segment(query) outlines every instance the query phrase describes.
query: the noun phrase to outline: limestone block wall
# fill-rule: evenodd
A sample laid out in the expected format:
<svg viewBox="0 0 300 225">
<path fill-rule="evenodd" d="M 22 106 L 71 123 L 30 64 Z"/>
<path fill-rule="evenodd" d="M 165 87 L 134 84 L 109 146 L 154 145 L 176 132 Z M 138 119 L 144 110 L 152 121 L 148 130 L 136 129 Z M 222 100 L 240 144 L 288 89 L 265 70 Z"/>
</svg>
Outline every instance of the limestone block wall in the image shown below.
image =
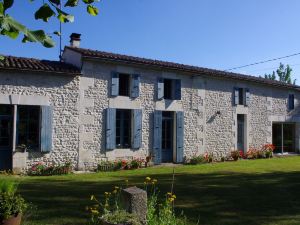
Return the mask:
<svg viewBox="0 0 300 225">
<path fill-rule="evenodd" d="M 184 111 L 185 128 L 184 133 L 184 154 L 186 158 L 196 154 L 202 154 L 206 152 L 211 152 L 218 157 L 228 154 L 232 149 L 236 149 L 237 135 L 237 114 L 244 114 L 246 119 L 246 147 L 259 147 L 264 144 L 272 142 L 272 124 L 275 115 L 287 116 L 291 113 L 295 116 L 300 116 L 298 111 L 299 93 L 285 89 L 248 82 L 213 78 L 211 76 L 187 74 L 179 72 L 170 72 L 135 66 L 111 64 L 107 64 L 95 61 L 84 61 L 80 87 L 81 116 L 80 123 L 80 139 L 79 162 L 82 168 L 95 167 L 100 160 L 124 158 L 145 157 L 152 152 L 153 118 L 153 112 L 157 110 Z M 142 148 L 138 150 L 126 149 L 105 150 L 105 109 L 109 107 L 134 109 L 138 108 L 143 110 L 142 141 Z M 140 96 L 134 100 L 127 97 L 117 97 L 111 98 L 109 93 L 111 76 L 111 71 L 141 75 L 140 88 Z M 156 99 L 157 78 L 160 77 L 178 79 L 182 79 L 182 99 L 176 101 L 160 100 Z M 250 106 L 233 106 L 233 91 L 234 87 L 249 88 L 251 95 Z M 292 113 L 287 111 L 287 99 L 289 93 L 294 93 L 296 101 L 295 108 Z"/>
<path fill-rule="evenodd" d="M 36 104 L 35 99 L 37 100 L 42 98 L 47 99 L 49 103 L 53 108 L 53 151 L 47 154 L 38 152 L 28 153 L 18 153 L 15 158 L 24 158 L 24 166 L 28 167 L 32 164 L 36 162 L 42 161 L 46 163 L 54 163 L 58 164 L 63 163 L 67 160 L 72 160 L 74 167 L 77 167 L 78 149 L 78 128 L 79 114 L 78 109 L 79 91 L 79 77 L 50 74 L 46 74 L 14 72 L 5 72 L 1 71 L 0 76 L 0 92 L 2 96 L 7 96 L 12 95 L 24 97 L 25 96 Z"/>
<path fill-rule="evenodd" d="M 152 153 L 153 117 L 154 110 L 184 111 L 185 127 L 185 136 L 184 140 L 185 148 L 185 155 L 191 155 L 204 150 L 204 112 L 203 114 L 204 96 L 203 91 L 196 87 L 201 87 L 202 83 L 193 82 L 192 77 L 180 74 L 153 70 L 144 68 L 107 64 L 90 61 L 85 61 L 83 65 L 83 76 L 81 77 L 80 92 L 80 101 L 81 109 L 80 132 L 79 164 L 82 169 L 94 168 L 100 160 L 124 158 L 130 159 L 136 157 L 140 157 L 144 158 Z M 139 109 L 143 109 L 142 140 L 142 146 L 139 150 L 129 149 L 125 149 L 105 150 L 105 109 L 109 107 L 116 108 Z M 120 96 L 111 98 L 109 94 L 112 70 L 122 73 L 137 74 L 141 74 L 140 87 L 140 96 L 135 99 Z M 182 78 L 182 99 L 175 101 L 164 100 L 160 101 L 156 101 L 157 77 L 174 78 Z M 89 115 L 89 120 L 82 119 Z M 90 85 L 82 85 L 87 82 Z M 91 102 L 87 106 L 85 102 Z"/>
</svg>

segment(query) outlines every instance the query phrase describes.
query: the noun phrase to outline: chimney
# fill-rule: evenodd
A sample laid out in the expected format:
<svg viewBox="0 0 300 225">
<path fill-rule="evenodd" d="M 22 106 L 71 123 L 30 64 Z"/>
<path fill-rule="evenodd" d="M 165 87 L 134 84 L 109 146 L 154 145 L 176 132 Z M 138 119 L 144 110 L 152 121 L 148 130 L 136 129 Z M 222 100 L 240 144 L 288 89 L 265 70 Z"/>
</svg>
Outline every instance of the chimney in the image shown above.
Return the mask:
<svg viewBox="0 0 300 225">
<path fill-rule="evenodd" d="M 81 34 L 76 33 L 72 33 L 70 36 L 70 46 L 73 47 L 79 48 L 80 47 L 80 43 L 81 39 L 80 40 Z"/>
</svg>

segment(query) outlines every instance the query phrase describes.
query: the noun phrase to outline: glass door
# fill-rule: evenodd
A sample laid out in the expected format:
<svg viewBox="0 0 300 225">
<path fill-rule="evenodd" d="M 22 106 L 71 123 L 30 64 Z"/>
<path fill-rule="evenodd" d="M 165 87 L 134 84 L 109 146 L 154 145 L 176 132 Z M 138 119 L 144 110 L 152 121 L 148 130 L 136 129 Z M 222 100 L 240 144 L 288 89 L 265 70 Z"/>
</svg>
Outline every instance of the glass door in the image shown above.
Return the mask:
<svg viewBox="0 0 300 225">
<path fill-rule="evenodd" d="M 293 123 L 273 123 L 272 130 L 272 134 L 273 144 L 275 147 L 274 153 L 282 153 L 295 152 L 295 124 Z"/>
<path fill-rule="evenodd" d="M 12 169 L 12 139 L 13 113 L 13 107 L 10 105 L 0 105 L 0 171 L 3 170 L 8 170 Z"/>
<path fill-rule="evenodd" d="M 162 162 L 173 162 L 173 133 L 174 135 L 173 128 L 173 112 L 165 111 L 163 112 L 162 113 Z"/>
</svg>

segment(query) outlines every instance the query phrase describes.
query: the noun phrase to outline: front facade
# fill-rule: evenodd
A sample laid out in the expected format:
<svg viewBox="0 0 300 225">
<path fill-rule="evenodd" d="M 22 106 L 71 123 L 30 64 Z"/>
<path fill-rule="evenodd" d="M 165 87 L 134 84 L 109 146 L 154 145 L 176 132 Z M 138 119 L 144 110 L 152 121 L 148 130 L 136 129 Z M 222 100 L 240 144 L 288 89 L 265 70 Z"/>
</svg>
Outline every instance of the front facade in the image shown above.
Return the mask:
<svg viewBox="0 0 300 225">
<path fill-rule="evenodd" d="M 57 70 L 35 70 L 29 67 L 26 71 L 10 66 L 0 65 L 0 131 L 0 169 L 24 169 L 39 161 L 58 164 L 70 160 L 76 168 L 82 170 L 94 168 L 100 160 L 107 160 L 141 158 L 151 155 L 156 164 L 167 162 L 183 163 L 184 159 L 196 154 L 213 153 L 215 157 L 223 157 L 235 148 L 245 151 L 252 147 L 259 147 L 267 143 L 274 143 L 277 153 L 298 153 L 300 146 L 300 123 L 299 102 L 300 96 L 299 87 L 265 79 L 241 75 L 172 63 L 150 60 L 71 47 L 66 47 L 63 56 L 64 63 L 60 63 Z"/>
</svg>

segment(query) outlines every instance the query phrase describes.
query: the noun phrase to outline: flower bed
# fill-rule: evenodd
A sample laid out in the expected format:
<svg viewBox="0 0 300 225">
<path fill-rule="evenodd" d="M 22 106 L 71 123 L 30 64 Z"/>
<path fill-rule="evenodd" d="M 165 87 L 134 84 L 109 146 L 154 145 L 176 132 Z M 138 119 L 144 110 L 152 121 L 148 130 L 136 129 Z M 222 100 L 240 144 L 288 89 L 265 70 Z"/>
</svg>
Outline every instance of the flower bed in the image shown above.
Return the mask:
<svg viewBox="0 0 300 225">
<path fill-rule="evenodd" d="M 147 164 L 145 160 L 137 158 L 130 160 L 126 160 L 108 161 L 102 161 L 98 164 L 97 169 L 97 171 L 106 172 L 121 170 L 138 169 L 144 167 L 146 167 Z"/>
<path fill-rule="evenodd" d="M 206 152 L 205 154 L 201 155 L 193 155 L 192 157 L 188 158 L 185 159 L 185 164 L 195 165 L 199 164 L 217 162 L 232 161 L 236 161 L 240 159 L 255 159 L 268 158 L 272 158 L 273 156 L 273 152 L 275 148 L 274 145 L 270 144 L 265 144 L 259 149 L 253 148 L 249 148 L 247 152 L 245 153 L 241 150 L 235 150 L 231 151 L 228 155 L 218 156 L 217 154 L 211 153 Z"/>
<path fill-rule="evenodd" d="M 28 168 L 27 174 L 31 176 L 46 176 L 59 175 L 63 175 L 71 173 L 72 169 L 72 166 L 70 162 L 66 162 L 62 165 L 47 165 L 42 162 L 41 162 L 34 164 L 29 170 Z"/>
</svg>

